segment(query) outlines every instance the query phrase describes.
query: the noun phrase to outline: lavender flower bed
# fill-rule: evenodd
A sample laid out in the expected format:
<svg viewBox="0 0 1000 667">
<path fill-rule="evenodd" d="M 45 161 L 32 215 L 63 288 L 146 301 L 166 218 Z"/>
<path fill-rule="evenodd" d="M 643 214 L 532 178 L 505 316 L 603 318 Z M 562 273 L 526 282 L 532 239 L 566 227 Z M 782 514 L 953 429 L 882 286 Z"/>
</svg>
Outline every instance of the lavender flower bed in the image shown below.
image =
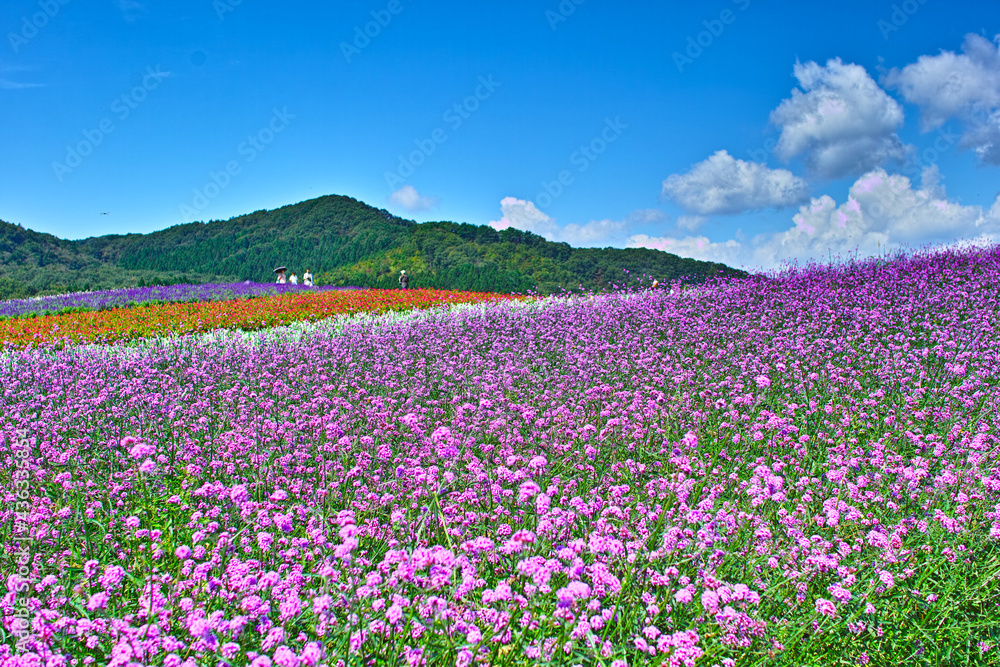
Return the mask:
<svg viewBox="0 0 1000 667">
<path fill-rule="evenodd" d="M 10 351 L 0 362 L 5 408 L 2 419 L 0 539 L 10 568 L 1 605 L 0 667 L 36 665 L 294 666 L 339 665 L 658 665 L 996 664 L 1000 600 L 1000 250 L 940 255 L 706 286 L 695 294 L 641 293 L 495 304 L 388 317 L 345 318 L 258 333 L 229 333 L 120 345 Z"/>
<path fill-rule="evenodd" d="M 100 310 L 122 307 L 130 307 L 150 302 L 210 301 L 245 298 L 308 291 L 346 289 L 358 289 L 353 287 L 313 286 L 267 283 L 239 282 L 194 285 L 190 284 L 180 284 L 168 286 L 152 286 L 67 294 L 5 301 L 0 302 L 0 317 L 15 317 L 33 314 L 38 315 L 59 312 L 66 309 L 87 309 Z"/>
</svg>

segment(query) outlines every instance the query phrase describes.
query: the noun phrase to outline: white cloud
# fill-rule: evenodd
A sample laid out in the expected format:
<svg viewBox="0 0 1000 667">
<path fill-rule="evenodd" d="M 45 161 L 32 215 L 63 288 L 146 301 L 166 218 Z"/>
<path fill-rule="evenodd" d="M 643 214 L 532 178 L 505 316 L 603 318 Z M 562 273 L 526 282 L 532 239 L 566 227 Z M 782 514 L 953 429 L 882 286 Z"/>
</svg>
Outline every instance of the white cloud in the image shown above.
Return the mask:
<svg viewBox="0 0 1000 667">
<path fill-rule="evenodd" d="M 562 227 L 553 240 L 565 242 L 576 247 L 608 247 L 622 236 L 627 233 L 628 222 L 608 219 L 592 221 L 582 225 L 572 223 Z"/>
<path fill-rule="evenodd" d="M 808 169 L 820 177 L 833 179 L 863 173 L 892 160 L 904 160 L 908 151 L 895 133 L 904 121 L 903 111 L 899 104 L 881 89 L 863 67 L 853 64 L 844 64 L 838 59 L 830 59 L 824 67 L 814 62 L 796 63 L 793 72 L 800 86 L 771 113 L 770 121 L 782 130 L 774 152 L 785 161 L 801 155 Z"/>
<path fill-rule="evenodd" d="M 886 84 L 899 90 L 906 100 L 921 107 L 921 128 L 926 132 L 941 126 L 950 118 L 959 118 L 966 125 L 961 145 L 972 149 L 985 164 L 1000 165 L 1000 34 L 992 42 L 977 34 L 968 34 L 963 42 L 961 55 L 947 50 L 935 56 L 924 55 L 902 69 L 893 69 L 885 77 Z"/>
<path fill-rule="evenodd" d="M 677 227 L 683 229 L 690 231 L 696 231 L 708 219 L 704 216 L 693 216 L 690 215 L 686 216 L 680 216 L 677 221 Z"/>
<path fill-rule="evenodd" d="M 744 248 L 743 244 L 734 239 L 716 243 L 703 236 L 688 236 L 683 238 L 653 237 L 643 234 L 630 236 L 625 247 L 642 247 L 660 250 L 684 257 L 706 261 L 719 262 L 736 266 L 740 266 Z"/>
<path fill-rule="evenodd" d="M 16 82 L 5 78 L 0 78 L 0 89 L 7 90 L 17 90 L 42 87 L 46 84 Z"/>
<path fill-rule="evenodd" d="M 921 173 L 921 190 L 925 191 L 934 198 L 942 199 L 946 196 L 944 186 L 940 183 L 941 177 L 939 168 L 937 164 L 931 164 L 923 169 Z"/>
<path fill-rule="evenodd" d="M 628 216 L 622 221 L 607 219 L 592 221 L 582 225 L 573 223 L 562 226 L 558 225 L 554 219 L 538 209 L 532 201 L 508 196 L 501 200 L 501 209 L 503 216 L 500 220 L 488 223 L 495 229 L 502 230 L 511 227 L 540 235 L 550 241 L 564 242 L 577 247 L 604 247 L 624 240 L 630 226 L 634 222 L 649 222 L 661 219 L 665 214 L 652 210 L 636 211 Z"/>
<path fill-rule="evenodd" d="M 846 202 L 838 206 L 834 199 L 826 195 L 813 199 L 793 217 L 794 226 L 782 232 L 759 236 L 748 242 L 739 238 L 714 243 L 705 237 L 690 236 L 681 238 L 634 236 L 627 241 L 628 247 L 653 247 L 696 259 L 715 261 L 748 268 L 773 269 L 788 261 L 820 260 L 825 257 L 872 256 L 888 250 L 918 247 L 925 244 L 948 244 L 963 240 L 1000 240 L 1000 196 L 988 212 L 979 206 L 965 206 L 947 199 L 935 169 L 925 170 L 922 187 L 915 189 L 908 178 L 878 168 L 860 177 L 850 189 Z"/>
<path fill-rule="evenodd" d="M 552 218 L 538 209 L 532 201 L 519 199 L 509 196 L 501 199 L 501 209 L 503 217 L 499 220 L 490 222 L 490 226 L 498 230 L 502 230 L 511 227 L 524 231 L 528 231 L 544 236 L 551 234 L 556 230 L 557 226 Z"/>
<path fill-rule="evenodd" d="M 437 200 L 431 197 L 421 196 L 415 188 L 411 185 L 407 184 L 392 193 L 388 198 L 389 202 L 404 209 L 408 212 L 417 212 L 427 210 L 437 204 Z"/>
<path fill-rule="evenodd" d="M 671 198 L 688 210 L 701 215 L 740 213 L 745 211 L 764 208 L 780 208 L 800 203 L 808 198 L 808 184 L 785 169 L 771 169 L 762 164 L 735 159 L 724 150 L 720 150 L 705 160 L 695 165 L 685 174 L 673 174 L 663 181 L 662 194 Z"/>
</svg>

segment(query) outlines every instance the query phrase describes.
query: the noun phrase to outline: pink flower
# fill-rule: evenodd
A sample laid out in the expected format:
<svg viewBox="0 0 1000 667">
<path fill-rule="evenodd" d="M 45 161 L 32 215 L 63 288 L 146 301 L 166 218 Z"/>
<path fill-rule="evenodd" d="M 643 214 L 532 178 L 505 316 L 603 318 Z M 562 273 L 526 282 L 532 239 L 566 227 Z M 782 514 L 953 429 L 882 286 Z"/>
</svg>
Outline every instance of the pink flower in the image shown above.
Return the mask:
<svg viewBox="0 0 1000 667">
<path fill-rule="evenodd" d="M 111 565 L 106 568 L 99 581 L 104 588 L 109 589 L 113 589 L 117 587 L 125 577 L 125 569 L 118 565 Z"/>
<path fill-rule="evenodd" d="M 183 560 L 190 558 L 192 554 L 192 550 L 188 546 L 183 545 L 176 547 L 174 554 L 178 559 Z"/>
<path fill-rule="evenodd" d="M 892 574 L 886 570 L 882 570 L 879 574 L 880 581 L 888 588 L 892 588 L 894 585 L 894 579 Z"/>
<path fill-rule="evenodd" d="M 309 667 L 312 667 L 318 664 L 323 657 L 323 650 L 321 645 L 317 642 L 309 642 L 303 649 L 299 658 L 301 662 Z"/>
<path fill-rule="evenodd" d="M 680 589 L 675 593 L 674 598 L 676 601 L 682 604 L 688 604 L 693 600 L 694 594 L 694 585 L 689 585 Z"/>
<path fill-rule="evenodd" d="M 102 591 L 91 595 L 88 600 L 86 606 L 89 611 L 94 611 L 106 607 L 109 597 L 107 593 Z"/>
<path fill-rule="evenodd" d="M 519 502 L 523 502 L 537 494 L 541 490 L 538 484 L 529 480 L 522 483 L 519 488 L 518 498 Z"/>
<path fill-rule="evenodd" d="M 274 525 L 282 531 L 287 533 L 293 531 L 293 522 L 291 513 L 285 514 L 276 513 L 273 517 Z"/>
<path fill-rule="evenodd" d="M 819 614 L 831 617 L 835 616 L 836 612 L 836 607 L 833 601 L 822 598 L 818 598 L 815 602 L 815 606 L 816 610 Z"/>
<path fill-rule="evenodd" d="M 701 594 L 701 602 L 706 611 L 713 613 L 718 612 L 719 602 L 719 597 L 714 591 L 706 590 Z"/>
<path fill-rule="evenodd" d="M 541 455 L 537 455 L 532 458 L 528 463 L 528 467 L 534 470 L 537 470 L 543 468 L 547 465 L 547 460 L 545 456 Z"/>
<path fill-rule="evenodd" d="M 852 599 L 852 595 L 850 591 L 837 584 L 833 584 L 828 589 L 835 599 L 841 602 L 845 602 Z"/>
<path fill-rule="evenodd" d="M 299 663 L 299 658 L 289 647 L 282 645 L 277 648 L 273 655 L 274 664 L 280 667 L 298 667 Z"/>
<path fill-rule="evenodd" d="M 129 450 L 129 454 L 132 459 L 137 460 L 141 458 L 150 456 L 154 454 L 156 450 L 154 446 L 144 443 L 137 443 Z M 123 439 L 123 445 L 126 443 Z M 124 439 L 128 441 L 128 438 Z"/>
<path fill-rule="evenodd" d="M 870 545 L 880 548 L 885 549 L 889 548 L 889 538 L 884 533 L 872 530 L 867 535 L 867 540 Z"/>
<path fill-rule="evenodd" d="M 386 620 L 392 625 L 397 625 L 401 619 L 403 615 L 402 607 L 398 604 L 393 604 L 386 610 Z"/>
<path fill-rule="evenodd" d="M 759 388 L 764 389 L 770 387 L 771 383 L 770 379 L 766 376 L 762 375 L 758 375 L 755 379 L 756 384 Z"/>
</svg>

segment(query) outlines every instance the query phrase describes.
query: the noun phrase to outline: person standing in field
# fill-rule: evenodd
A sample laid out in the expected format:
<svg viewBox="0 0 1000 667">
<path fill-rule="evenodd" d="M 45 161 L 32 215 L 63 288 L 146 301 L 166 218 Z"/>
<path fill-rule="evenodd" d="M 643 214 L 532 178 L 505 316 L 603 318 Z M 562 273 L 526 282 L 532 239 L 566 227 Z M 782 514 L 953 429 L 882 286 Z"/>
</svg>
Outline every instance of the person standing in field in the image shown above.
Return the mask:
<svg viewBox="0 0 1000 667">
<path fill-rule="evenodd" d="M 298 280 L 297 275 L 293 273 L 290 277 L 289 279 L 289 283 L 294 285 L 298 284 Z"/>
<path fill-rule="evenodd" d="M 306 286 L 314 286 L 313 276 L 309 268 L 307 268 L 303 276 L 303 284 Z"/>
<path fill-rule="evenodd" d="M 404 290 L 408 288 L 409 281 L 409 277 L 406 273 L 405 270 L 401 270 L 400 275 L 398 280 L 399 282 L 400 288 Z"/>
<path fill-rule="evenodd" d="M 278 272 L 277 278 L 276 282 L 279 284 L 285 284 L 286 282 L 285 272 L 283 270 Z"/>
</svg>

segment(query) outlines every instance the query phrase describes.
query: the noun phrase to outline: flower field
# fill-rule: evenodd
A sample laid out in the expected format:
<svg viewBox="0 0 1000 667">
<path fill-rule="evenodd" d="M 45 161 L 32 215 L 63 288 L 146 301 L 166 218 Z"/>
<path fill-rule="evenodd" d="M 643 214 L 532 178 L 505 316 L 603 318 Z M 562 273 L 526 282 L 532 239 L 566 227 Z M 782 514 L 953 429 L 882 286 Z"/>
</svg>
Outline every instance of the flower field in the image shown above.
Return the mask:
<svg viewBox="0 0 1000 667">
<path fill-rule="evenodd" d="M 662 290 L 613 295 L 492 302 L 251 332 L 86 346 L 8 348 L 0 366 L 4 405 L 0 476 L 5 494 L 0 534 L 7 563 L 0 665 L 296 666 L 332 665 L 780 665 L 997 664 L 1000 640 L 1000 300 L 1000 250 L 936 254 L 721 283 L 676 297 Z"/>
<path fill-rule="evenodd" d="M 271 295 L 344 289 L 357 289 L 331 286 L 310 286 L 272 283 L 255 283 L 247 281 L 238 283 L 182 284 L 166 286 L 152 286 L 74 293 L 59 295 L 0 301 L 0 317 L 20 317 L 34 315 L 54 314 L 66 310 L 100 310 L 132 307 L 148 303 L 229 300 Z"/>
<path fill-rule="evenodd" d="M 503 295 L 435 290 L 354 290 L 299 287 L 296 291 L 276 295 L 223 300 L 179 301 L 27 318 L 0 319 L 0 347 L 34 345 L 52 341 L 105 342 L 204 332 L 222 328 L 234 328 L 249 331 L 304 321 L 314 321 L 340 314 L 426 308 L 434 305 L 477 302 L 512 298 Z"/>
</svg>

